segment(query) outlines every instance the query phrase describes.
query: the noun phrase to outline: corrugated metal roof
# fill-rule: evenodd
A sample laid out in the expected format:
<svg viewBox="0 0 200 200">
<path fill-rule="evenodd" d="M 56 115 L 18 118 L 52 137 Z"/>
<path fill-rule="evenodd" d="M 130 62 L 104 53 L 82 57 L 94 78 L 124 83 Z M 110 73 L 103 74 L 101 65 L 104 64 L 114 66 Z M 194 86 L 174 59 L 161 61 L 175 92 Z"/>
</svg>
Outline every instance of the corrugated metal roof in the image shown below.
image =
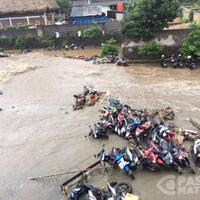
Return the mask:
<svg viewBox="0 0 200 200">
<path fill-rule="evenodd" d="M 108 0 L 110 1 L 104 0 L 73 0 L 73 6 L 79 6 L 94 5 L 114 5 L 118 3 L 127 3 L 127 0 Z"/>
<path fill-rule="evenodd" d="M 71 17 L 86 16 L 91 16 L 102 15 L 102 6 L 87 6 L 81 7 L 77 6 L 79 7 L 72 7 L 71 15 L 70 15 Z"/>
</svg>

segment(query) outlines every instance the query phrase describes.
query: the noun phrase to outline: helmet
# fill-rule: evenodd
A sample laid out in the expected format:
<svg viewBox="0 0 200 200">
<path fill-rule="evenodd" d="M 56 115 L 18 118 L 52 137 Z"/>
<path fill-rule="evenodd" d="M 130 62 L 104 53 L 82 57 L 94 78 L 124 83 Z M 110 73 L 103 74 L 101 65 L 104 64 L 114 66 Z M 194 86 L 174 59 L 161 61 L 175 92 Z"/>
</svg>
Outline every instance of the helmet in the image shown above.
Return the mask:
<svg viewBox="0 0 200 200">
<path fill-rule="evenodd" d="M 161 57 L 164 58 L 165 56 L 163 53 Z"/>
<path fill-rule="evenodd" d="M 189 59 L 192 57 L 190 55 L 186 57 Z"/>
</svg>

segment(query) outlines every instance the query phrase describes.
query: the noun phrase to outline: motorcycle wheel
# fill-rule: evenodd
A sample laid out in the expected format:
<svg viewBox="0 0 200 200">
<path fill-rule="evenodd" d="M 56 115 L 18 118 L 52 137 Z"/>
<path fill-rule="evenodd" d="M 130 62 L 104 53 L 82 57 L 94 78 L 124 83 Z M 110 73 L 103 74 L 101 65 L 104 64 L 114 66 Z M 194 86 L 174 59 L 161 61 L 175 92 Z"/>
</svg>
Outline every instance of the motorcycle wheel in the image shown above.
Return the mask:
<svg viewBox="0 0 200 200">
<path fill-rule="evenodd" d="M 83 106 L 79 105 L 73 105 L 73 110 L 76 111 L 74 110 L 79 110 L 83 108 Z"/>
<path fill-rule="evenodd" d="M 128 193 L 132 193 L 133 189 L 132 186 L 126 183 L 121 182 L 123 183 L 118 183 L 116 186 L 116 193 L 119 194 L 126 193 L 124 194 Z"/>
<path fill-rule="evenodd" d="M 72 107 L 74 111 L 77 110 L 77 106 L 75 105 L 72 106 Z"/>
<path fill-rule="evenodd" d="M 149 170 L 153 172 L 160 172 L 161 171 L 161 167 L 156 164 L 151 163 L 147 168 Z"/>
<path fill-rule="evenodd" d="M 102 135 L 101 138 L 108 139 L 109 139 L 109 136 L 107 135 Z"/>
</svg>

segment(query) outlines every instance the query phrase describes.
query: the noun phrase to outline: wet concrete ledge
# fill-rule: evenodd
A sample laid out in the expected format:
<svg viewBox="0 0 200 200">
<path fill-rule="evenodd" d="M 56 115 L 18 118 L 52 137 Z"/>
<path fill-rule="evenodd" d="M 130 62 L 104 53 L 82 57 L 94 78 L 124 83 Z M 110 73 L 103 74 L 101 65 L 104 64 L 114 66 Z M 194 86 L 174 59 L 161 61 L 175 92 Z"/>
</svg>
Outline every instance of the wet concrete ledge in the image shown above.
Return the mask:
<svg viewBox="0 0 200 200">
<path fill-rule="evenodd" d="M 129 60 L 129 63 L 137 63 L 141 64 L 152 63 L 158 64 L 160 61 L 160 59 L 135 59 L 133 60 Z"/>
</svg>

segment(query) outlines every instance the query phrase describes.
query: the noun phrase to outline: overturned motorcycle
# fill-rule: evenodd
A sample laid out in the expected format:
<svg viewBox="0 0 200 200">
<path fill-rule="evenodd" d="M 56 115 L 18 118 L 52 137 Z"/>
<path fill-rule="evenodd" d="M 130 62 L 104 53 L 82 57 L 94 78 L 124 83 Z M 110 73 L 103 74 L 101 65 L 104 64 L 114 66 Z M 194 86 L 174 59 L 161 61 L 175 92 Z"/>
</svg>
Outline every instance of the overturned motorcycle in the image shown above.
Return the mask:
<svg viewBox="0 0 200 200">
<path fill-rule="evenodd" d="M 132 186 L 126 183 L 119 183 L 115 182 L 107 183 L 107 191 L 105 191 L 91 185 L 87 184 L 82 181 L 80 181 L 70 192 L 68 196 L 68 199 L 71 200 L 76 200 L 80 199 L 80 197 L 84 196 L 85 198 L 83 199 L 88 200 L 113 200 L 117 199 L 119 200 L 123 200 L 126 198 L 126 194 L 129 193 L 129 194 L 132 193 Z"/>
<path fill-rule="evenodd" d="M 84 91 L 81 93 L 73 95 L 75 99 L 75 104 L 73 105 L 73 109 L 76 110 L 82 109 L 85 105 L 90 106 L 96 105 L 95 104 L 100 98 L 102 94 L 103 93 L 98 91 L 91 85 L 84 85 Z"/>
</svg>

